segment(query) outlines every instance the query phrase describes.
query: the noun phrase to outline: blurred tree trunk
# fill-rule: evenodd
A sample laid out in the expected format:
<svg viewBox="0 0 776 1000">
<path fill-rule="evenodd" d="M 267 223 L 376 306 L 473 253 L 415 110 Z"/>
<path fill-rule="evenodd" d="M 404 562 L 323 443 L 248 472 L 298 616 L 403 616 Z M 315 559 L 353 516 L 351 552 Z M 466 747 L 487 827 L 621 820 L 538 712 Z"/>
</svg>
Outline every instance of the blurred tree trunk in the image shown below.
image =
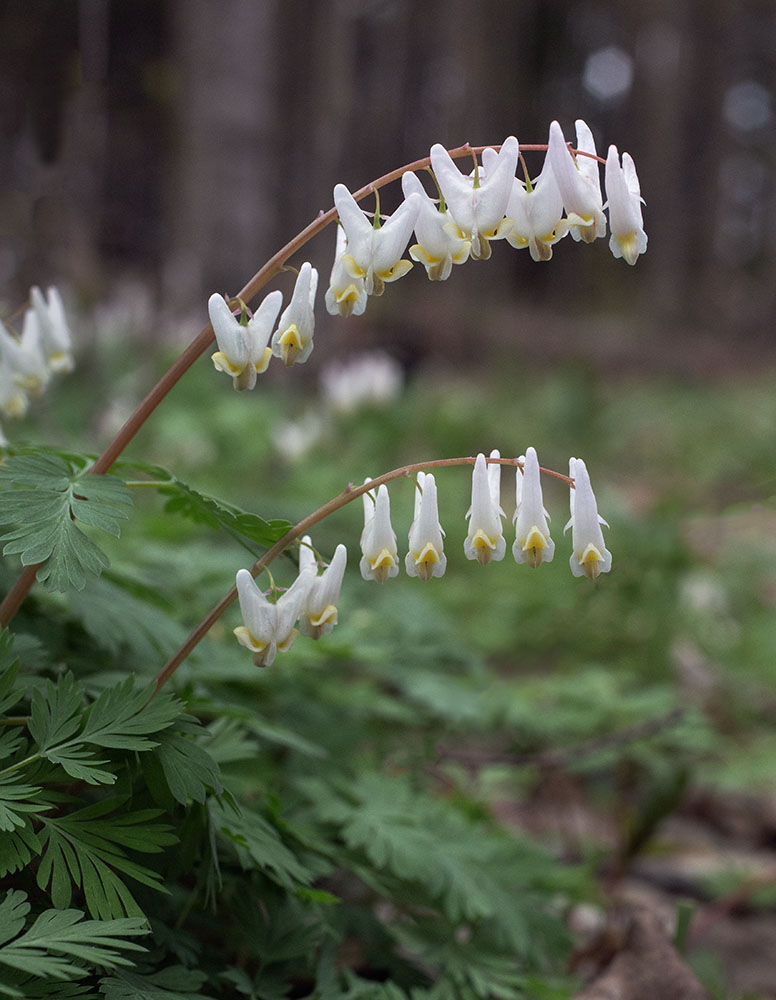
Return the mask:
<svg viewBox="0 0 776 1000">
<path fill-rule="evenodd" d="M 169 184 L 168 213 L 169 255 L 164 284 L 167 304 L 174 308 L 201 301 L 203 314 L 206 295 L 215 290 L 234 292 L 254 273 L 272 249 L 271 242 L 276 220 L 276 195 L 283 178 L 277 176 L 275 82 L 282 70 L 276 42 L 276 0 L 218 0 L 173 0 L 173 56 L 179 69 L 177 123 L 177 148 Z"/>
</svg>

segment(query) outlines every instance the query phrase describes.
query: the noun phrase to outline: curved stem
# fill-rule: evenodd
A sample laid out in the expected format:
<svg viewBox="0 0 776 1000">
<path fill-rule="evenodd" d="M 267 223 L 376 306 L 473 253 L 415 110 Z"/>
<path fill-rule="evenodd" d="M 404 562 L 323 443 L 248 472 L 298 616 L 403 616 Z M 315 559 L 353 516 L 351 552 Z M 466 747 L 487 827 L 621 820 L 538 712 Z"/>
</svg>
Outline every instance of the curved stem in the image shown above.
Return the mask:
<svg viewBox="0 0 776 1000">
<path fill-rule="evenodd" d="M 137 407 L 97 459 L 90 471 L 94 474 L 102 474 L 108 471 L 156 408 L 199 357 L 203 354 L 214 339 L 212 326 L 207 324 L 159 380 Z M 269 281 L 283 270 L 286 260 L 296 252 L 337 217 L 336 208 L 320 214 L 261 267 L 236 295 L 246 303 L 250 302 Z M 7 627 L 23 602 L 34 582 L 40 563 L 25 568 L 0 604 L 0 627 Z M 430 165 L 430 156 L 425 156 L 390 172 L 371 182 L 354 193 L 353 198 L 358 201 L 379 188 L 399 179 L 407 171 L 422 170 Z M 488 147 L 465 144 L 448 151 L 452 159 L 480 153 Z M 547 144 L 524 144 L 521 148 L 525 150 L 547 150 Z"/>
<path fill-rule="evenodd" d="M 390 471 L 359 486 L 348 485 L 345 490 L 291 528 L 251 567 L 250 572 L 254 578 L 268 567 L 285 549 L 319 522 L 360 496 L 396 479 L 412 477 L 418 472 L 433 468 L 463 465 L 474 465 L 477 460 L 473 456 L 447 459 L 439 459 L 407 465 Z M 169 659 L 156 678 L 156 693 L 164 685 L 228 607 L 233 603 L 237 596 L 236 587 L 232 587 L 190 634 L 184 643 Z M 522 468 L 522 464 L 518 459 L 500 458 L 486 458 L 487 464 L 498 464 Z M 540 466 L 540 471 L 573 487 L 573 478 Z"/>
</svg>

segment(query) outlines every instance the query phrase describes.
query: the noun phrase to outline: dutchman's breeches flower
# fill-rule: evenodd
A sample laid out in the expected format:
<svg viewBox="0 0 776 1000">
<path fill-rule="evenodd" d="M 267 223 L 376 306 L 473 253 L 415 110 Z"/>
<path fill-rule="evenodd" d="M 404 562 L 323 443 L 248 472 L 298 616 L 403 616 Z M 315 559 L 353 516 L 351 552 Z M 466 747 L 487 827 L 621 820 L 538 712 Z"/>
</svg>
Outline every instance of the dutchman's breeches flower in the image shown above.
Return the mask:
<svg viewBox="0 0 776 1000">
<path fill-rule="evenodd" d="M 472 479 L 471 505 L 466 515 L 469 520 L 468 533 L 463 546 L 467 559 L 476 560 L 482 565 L 503 559 L 506 551 L 506 542 L 503 535 L 502 518 L 506 516 L 500 505 L 500 466 L 497 462 L 487 465 L 484 454 L 480 453 L 476 458 Z M 491 454 L 491 458 L 501 457 L 495 449 Z"/>
<path fill-rule="evenodd" d="M 420 198 L 415 193 L 406 199 L 389 218 L 380 224 L 379 215 L 375 216 L 374 222 L 369 221 L 345 185 L 337 184 L 334 189 L 334 202 L 347 238 L 347 252 L 341 258 L 344 268 L 351 277 L 363 280 L 367 295 L 381 295 L 384 290 L 384 283 L 396 281 L 412 268 L 412 262 L 401 259 L 415 225 L 420 206 Z"/>
<path fill-rule="evenodd" d="M 523 470 L 516 469 L 516 509 L 514 517 L 516 524 L 516 539 L 511 550 L 517 563 L 526 563 L 535 568 L 543 562 L 549 562 L 553 560 L 555 546 L 550 536 L 548 521 L 549 517 L 544 507 L 540 479 L 540 469 L 536 452 L 533 447 L 529 447 L 522 458 Z"/>
<path fill-rule="evenodd" d="M 420 200 L 420 209 L 415 225 L 415 235 L 418 242 L 409 248 L 410 256 L 425 267 L 429 280 L 446 280 L 450 275 L 453 264 L 462 264 L 469 258 L 472 242 L 461 237 L 459 230 L 448 210 L 442 210 L 427 194 L 419 178 L 413 172 L 406 172 L 402 177 L 402 188 L 406 198 L 416 192 Z"/>
<path fill-rule="evenodd" d="M 64 373 L 72 371 L 74 366 L 70 331 L 60 293 L 56 287 L 52 286 L 47 289 L 47 298 L 37 286 L 31 289 L 32 306 L 38 321 L 42 349 L 48 365 L 53 373 Z"/>
<path fill-rule="evenodd" d="M 208 310 L 219 350 L 211 358 L 216 369 L 232 376 L 234 389 L 239 390 L 253 389 L 256 383 L 257 375 L 265 371 L 272 356 L 272 352 L 267 345 L 277 316 L 282 304 L 282 293 L 278 289 L 268 294 L 246 325 L 242 325 L 232 313 L 226 300 L 216 292 L 208 299 Z"/>
<path fill-rule="evenodd" d="M 236 577 L 236 585 L 244 625 L 234 629 L 234 633 L 239 643 L 254 652 L 254 663 L 258 666 L 271 666 L 278 650 L 288 651 L 299 633 L 294 627 L 314 580 L 314 573 L 308 568 L 300 573 L 294 583 L 274 604 L 270 603 L 256 584 L 250 572 L 244 569 L 239 570 Z"/>
<path fill-rule="evenodd" d="M 557 121 L 552 121 L 550 128 L 547 160 L 551 167 L 567 213 L 570 230 L 573 239 L 591 243 L 597 238 L 606 235 L 606 220 L 603 210 L 598 162 L 590 156 L 573 156 L 568 149 L 561 127 Z M 595 155 L 596 151 L 592 133 L 584 121 L 576 120 L 577 147 L 579 151 Z"/>
<path fill-rule="evenodd" d="M 643 227 L 640 188 L 634 162 L 628 153 L 623 153 L 621 167 L 617 146 L 611 145 L 608 151 L 605 170 L 605 184 L 608 202 L 610 235 L 610 248 L 616 258 L 624 258 L 628 264 L 635 265 L 639 255 L 647 250 L 647 236 Z"/>
<path fill-rule="evenodd" d="M 415 494 L 414 517 L 409 533 L 409 550 L 405 558 L 405 567 L 408 575 L 426 581 L 434 577 L 440 577 L 444 574 L 447 562 L 443 549 L 443 537 L 444 533 L 439 521 L 436 483 L 433 475 L 419 472 Z"/>
<path fill-rule="evenodd" d="M 462 174 L 442 144 L 432 146 L 430 156 L 432 168 L 449 211 L 459 230 L 459 236 L 471 241 L 471 256 L 475 259 L 487 259 L 491 256 L 490 240 L 505 238 L 512 227 L 512 220 L 504 218 L 515 174 L 519 151 L 517 139 L 511 135 L 504 141 L 498 154 L 493 157 L 487 170 L 477 167 L 472 176 Z"/>
<path fill-rule="evenodd" d="M 586 576 L 594 581 L 600 573 L 610 572 L 612 557 L 606 547 L 600 525 L 609 525 L 598 513 L 596 501 L 584 461 L 571 457 L 569 464 L 569 475 L 574 481 L 574 487 L 570 491 L 570 503 L 571 517 L 564 530 L 572 526 L 572 554 L 570 558 L 570 566 L 574 576 Z"/>
<path fill-rule="evenodd" d="M 343 226 L 338 224 L 336 228 L 337 236 L 335 258 L 331 273 L 329 287 L 325 294 L 325 302 L 327 310 L 331 315 L 339 315 L 345 317 L 352 315 L 362 315 L 365 310 L 368 298 L 364 285 L 364 278 L 355 278 L 350 275 L 344 266 L 343 259 L 347 251 L 347 238 Z"/>
<path fill-rule="evenodd" d="M 331 561 L 322 574 L 317 575 L 317 564 L 309 536 L 303 536 L 300 550 L 299 567 L 300 576 L 307 571 L 312 574 L 312 582 L 300 612 L 299 629 L 301 634 L 317 639 L 326 634 L 330 633 L 339 620 L 337 606 L 347 561 L 347 551 L 345 545 L 339 544 Z"/>
<path fill-rule="evenodd" d="M 384 484 L 379 487 L 376 497 L 373 490 L 363 494 L 364 514 L 364 527 L 361 537 L 362 558 L 359 564 L 360 571 L 364 580 L 374 580 L 381 583 L 396 576 L 399 570 L 396 535 L 391 526 L 390 513 L 390 501 L 387 488 Z"/>
<path fill-rule="evenodd" d="M 14 383 L 33 397 L 41 393 L 50 379 L 50 371 L 43 352 L 38 317 L 33 309 L 28 309 L 24 315 L 21 338 L 16 340 L 0 322 L 0 361 L 11 373 Z"/>
<path fill-rule="evenodd" d="M 569 229 L 568 221 L 563 218 L 563 201 L 549 163 L 546 159 L 540 176 L 531 184 L 526 184 L 518 178 L 514 178 L 505 214 L 513 220 L 513 228 L 506 235 L 507 242 L 517 249 L 528 248 L 534 261 L 549 261 L 552 256 L 552 246 L 566 235 Z M 487 172 L 490 167 L 491 149 L 483 152 L 483 163 Z"/>
<path fill-rule="evenodd" d="M 309 262 L 305 262 L 299 270 L 291 301 L 281 316 L 271 342 L 272 355 L 282 359 L 286 366 L 305 362 L 309 357 L 313 349 L 314 319 L 314 308 L 318 279 L 318 272 Z"/>
</svg>

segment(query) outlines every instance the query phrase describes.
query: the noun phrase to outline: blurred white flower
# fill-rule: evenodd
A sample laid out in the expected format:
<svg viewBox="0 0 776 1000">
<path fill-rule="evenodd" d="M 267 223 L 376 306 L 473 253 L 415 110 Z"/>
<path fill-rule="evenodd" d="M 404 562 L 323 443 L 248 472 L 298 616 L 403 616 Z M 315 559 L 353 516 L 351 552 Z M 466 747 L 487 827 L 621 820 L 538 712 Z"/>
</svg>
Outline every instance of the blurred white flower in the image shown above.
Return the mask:
<svg viewBox="0 0 776 1000">
<path fill-rule="evenodd" d="M 50 372 L 42 350 L 39 322 L 34 310 L 28 309 L 24 315 L 21 338 L 17 339 L 0 322 L 0 364 L 7 369 L 16 385 L 30 395 L 35 396 L 42 392 L 50 378 Z"/>
<path fill-rule="evenodd" d="M 543 562 L 549 562 L 553 560 L 555 546 L 550 536 L 548 521 L 549 516 L 544 508 L 540 478 L 540 469 L 537 455 L 534 447 L 529 447 L 521 458 L 523 469 L 516 468 L 516 511 L 513 519 L 516 523 L 516 539 L 512 548 L 513 556 L 518 564 L 525 563 L 536 568 Z"/>
<path fill-rule="evenodd" d="M 364 527 L 361 537 L 362 558 L 359 565 L 360 571 L 364 580 L 374 580 L 381 583 L 396 576 L 399 570 L 396 537 L 390 521 L 390 501 L 387 488 L 384 484 L 379 487 L 376 497 L 373 490 L 363 493 L 364 517 Z"/>
<path fill-rule="evenodd" d="M 31 290 L 32 307 L 38 322 L 42 349 L 48 364 L 52 372 L 68 372 L 74 369 L 71 335 L 61 296 L 57 288 L 50 285 L 45 298 L 39 287 L 35 286 Z"/>
<path fill-rule="evenodd" d="M 382 406 L 393 402 L 400 396 L 403 383 L 403 372 L 398 362 L 383 352 L 367 352 L 344 361 L 332 361 L 323 368 L 320 377 L 321 391 L 325 401 L 333 411 L 344 414 L 351 413 L 363 406 L 374 405 Z"/>
<path fill-rule="evenodd" d="M 291 301 L 281 316 L 271 342 L 273 355 L 282 359 L 286 366 L 305 362 L 309 357 L 313 349 L 314 317 L 314 308 L 318 279 L 318 272 L 309 262 L 305 262 L 299 270 Z"/>
<path fill-rule="evenodd" d="M 283 458 L 290 462 L 297 461 L 306 455 L 321 439 L 323 427 L 320 415 L 310 410 L 297 421 L 287 421 L 279 424 L 272 430 L 272 438 L 276 449 Z"/>
<path fill-rule="evenodd" d="M 482 565 L 503 559 L 506 551 L 506 542 L 503 535 L 502 519 L 505 515 L 500 503 L 500 482 L 501 468 L 499 463 L 487 464 L 483 453 L 477 455 L 473 471 L 471 505 L 466 516 L 469 520 L 468 533 L 463 546 L 467 559 L 476 560 Z M 500 457 L 498 450 L 493 450 L 490 455 L 491 459 Z"/>
<path fill-rule="evenodd" d="M 443 551 L 443 537 L 444 533 L 439 521 L 437 493 L 434 475 L 420 472 L 418 474 L 415 493 L 414 514 L 413 520 L 409 533 L 409 550 L 405 559 L 405 567 L 408 575 L 426 581 L 433 577 L 441 577 L 445 571 L 447 561 Z"/>
</svg>

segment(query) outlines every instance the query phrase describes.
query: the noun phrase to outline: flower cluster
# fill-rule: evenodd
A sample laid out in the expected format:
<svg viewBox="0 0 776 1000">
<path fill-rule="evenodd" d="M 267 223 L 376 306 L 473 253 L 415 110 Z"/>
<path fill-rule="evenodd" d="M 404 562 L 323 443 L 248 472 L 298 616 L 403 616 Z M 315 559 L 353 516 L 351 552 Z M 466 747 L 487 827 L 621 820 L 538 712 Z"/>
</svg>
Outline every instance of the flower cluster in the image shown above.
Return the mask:
<svg viewBox="0 0 776 1000">
<path fill-rule="evenodd" d="M 515 249 L 527 248 L 535 261 L 550 260 L 554 244 L 570 233 L 574 240 L 590 243 L 606 234 L 605 208 L 609 210 L 610 247 L 614 255 L 633 265 L 648 245 L 642 218 L 639 182 L 632 158 L 611 145 L 605 163 L 606 204 L 602 196 L 595 142 L 586 122 L 576 121 L 576 153 L 572 153 L 557 122 L 551 123 L 544 165 L 536 178 L 529 177 L 516 137 L 510 135 L 498 150 L 486 148 L 470 173 L 461 172 L 444 146 L 435 143 L 428 159 L 439 197 L 431 197 L 416 174 L 408 170 L 402 177 L 403 202 L 390 216 L 381 217 L 379 199 L 373 217 L 364 212 L 345 185 L 336 184 L 333 194 L 338 221 L 334 263 L 324 301 L 329 314 L 347 317 L 364 313 L 369 295 L 382 295 L 386 285 L 405 275 L 419 261 L 431 280 L 447 280 L 455 266 L 469 259 L 489 259 L 492 241 L 506 239 Z M 308 261 L 300 269 L 291 301 L 274 328 L 283 301 L 280 291 L 269 292 L 253 316 L 239 299 L 231 303 L 218 294 L 212 295 L 207 306 L 219 350 L 211 357 L 216 368 L 232 376 L 235 389 L 252 389 L 274 354 L 287 365 L 305 362 L 313 349 L 314 309 L 318 274 Z M 403 258 L 413 233 L 416 241 L 409 246 L 410 261 Z M 521 162 L 525 179 L 515 175 Z"/>
<path fill-rule="evenodd" d="M 347 560 L 345 545 L 338 545 L 330 564 L 319 575 L 317 559 L 308 535 L 302 539 L 297 580 L 273 604 L 257 586 L 249 570 L 238 571 L 236 585 L 244 624 L 234 630 L 237 640 L 253 652 L 256 665 L 271 665 L 278 651 L 288 650 L 300 632 L 316 639 L 330 632 L 338 619 L 337 603 Z M 482 564 L 502 560 L 507 552 L 502 523 L 506 515 L 501 506 L 501 461 L 499 451 L 493 450 L 488 461 L 482 453 L 476 457 L 472 477 L 471 505 L 466 515 L 469 523 L 464 545 L 465 556 Z M 550 536 L 549 517 L 543 503 L 539 464 L 536 450 L 530 446 L 516 463 L 515 539 L 511 550 L 516 561 L 536 568 L 554 558 L 555 545 Z M 605 546 L 601 525 L 608 526 L 600 515 L 584 461 L 571 457 L 569 472 L 571 518 L 565 528 L 572 527 L 572 554 L 569 561 L 573 575 L 594 579 L 611 569 L 612 556 Z M 417 472 L 413 517 L 404 564 L 408 575 L 426 581 L 445 574 L 444 532 L 439 520 L 436 480 L 432 473 Z M 384 482 L 376 489 L 363 490 L 364 526 L 360 541 L 362 557 L 358 566 L 363 579 L 384 582 L 400 573 L 397 537 L 392 525 L 388 488 Z M 367 477 L 365 487 L 373 481 Z"/>
<path fill-rule="evenodd" d="M 52 374 L 72 371 L 74 365 L 71 350 L 71 336 L 61 297 L 56 287 L 50 287 L 45 295 L 35 286 L 31 291 L 31 306 L 24 313 L 21 336 L 14 336 L 0 321 L 0 410 L 8 417 L 21 417 L 26 412 L 30 398 L 40 395 L 48 383 Z"/>
</svg>

